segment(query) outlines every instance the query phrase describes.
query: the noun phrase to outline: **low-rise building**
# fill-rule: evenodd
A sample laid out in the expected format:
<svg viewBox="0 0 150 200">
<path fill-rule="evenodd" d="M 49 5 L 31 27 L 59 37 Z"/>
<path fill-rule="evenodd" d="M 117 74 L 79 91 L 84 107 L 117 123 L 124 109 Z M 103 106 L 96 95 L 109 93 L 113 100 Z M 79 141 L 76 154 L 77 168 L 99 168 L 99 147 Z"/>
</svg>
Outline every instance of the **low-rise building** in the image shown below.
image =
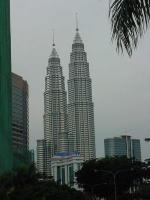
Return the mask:
<svg viewBox="0 0 150 200">
<path fill-rule="evenodd" d="M 52 175 L 55 181 L 60 183 L 61 184 L 66 184 L 72 187 L 78 188 L 77 187 L 76 183 L 75 174 L 76 172 L 81 169 L 82 165 L 84 159 L 77 153 L 72 153 L 60 152 L 62 153 L 58 153 L 52 158 L 51 159 L 51 169 Z"/>
</svg>

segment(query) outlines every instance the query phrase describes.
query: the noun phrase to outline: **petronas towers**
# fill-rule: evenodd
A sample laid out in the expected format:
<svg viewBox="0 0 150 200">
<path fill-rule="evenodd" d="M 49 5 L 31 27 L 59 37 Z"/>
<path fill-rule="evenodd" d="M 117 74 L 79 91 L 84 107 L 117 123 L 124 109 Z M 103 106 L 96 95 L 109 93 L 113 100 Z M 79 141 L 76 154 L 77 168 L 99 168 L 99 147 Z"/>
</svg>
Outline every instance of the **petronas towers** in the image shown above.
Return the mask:
<svg viewBox="0 0 150 200">
<path fill-rule="evenodd" d="M 45 80 L 44 105 L 44 130 L 45 152 L 45 173 L 50 174 L 50 161 L 52 157 L 56 154 L 60 152 L 78 152 L 84 160 L 89 160 L 95 158 L 95 142 L 94 119 L 94 112 L 92 98 L 92 91 L 91 80 L 89 72 L 89 64 L 87 61 L 87 56 L 85 51 L 83 42 L 80 36 L 78 28 L 77 28 L 74 40 L 72 46 L 72 51 L 70 55 L 69 71 L 68 90 L 68 106 L 67 103 L 67 94 L 65 90 L 65 82 L 59 57 L 55 47 L 55 44 L 53 43 L 52 51 L 50 56 L 48 62 L 47 72 Z"/>
<path fill-rule="evenodd" d="M 77 27 L 76 32 L 76 33 L 72 46 L 72 51 L 70 55 L 69 73 L 68 88 L 68 109 L 69 123 L 69 127 L 70 147 L 71 151 L 76 151 L 80 153 L 80 154 L 84 159 L 85 160 L 89 160 L 95 158 L 95 142 L 94 119 L 94 115 L 92 97 L 92 91 L 91 80 L 89 72 L 89 63 L 87 62 L 87 58 L 86 53 L 84 50 L 84 45 L 81 38 Z"/>
<path fill-rule="evenodd" d="M 45 80 L 44 104 L 44 136 L 46 149 L 45 153 L 46 163 L 45 162 L 46 168 L 46 173 L 50 175 L 50 158 L 51 158 L 58 152 L 68 152 L 69 148 L 68 139 L 68 130 L 67 109 L 67 95 L 65 90 L 65 86 L 64 79 L 62 72 L 62 68 L 60 64 L 60 59 L 55 48 L 55 44 L 53 44 L 53 47 L 52 52 L 48 61 L 47 74 Z"/>
</svg>

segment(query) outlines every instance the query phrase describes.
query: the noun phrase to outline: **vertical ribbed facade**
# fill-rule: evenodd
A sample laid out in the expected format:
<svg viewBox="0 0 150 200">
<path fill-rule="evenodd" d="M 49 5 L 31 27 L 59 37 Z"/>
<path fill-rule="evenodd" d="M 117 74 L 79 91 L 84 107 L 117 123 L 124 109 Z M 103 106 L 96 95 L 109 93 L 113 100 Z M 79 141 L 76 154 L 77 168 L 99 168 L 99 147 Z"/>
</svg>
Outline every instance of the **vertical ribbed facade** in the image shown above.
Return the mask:
<svg viewBox="0 0 150 200">
<path fill-rule="evenodd" d="M 138 161 L 141 161 L 141 149 L 140 140 L 138 139 L 131 139 L 131 136 L 127 135 L 123 135 L 120 137 L 108 138 L 104 140 L 105 154 L 106 157 L 123 156 L 125 156 L 130 159 L 131 158 Z"/>
<path fill-rule="evenodd" d="M 82 41 L 79 33 L 77 28 L 75 37 L 72 46 L 72 51 L 70 55 L 69 73 L 68 88 L 68 109 L 69 131 L 69 150 L 74 152 L 76 151 L 80 153 L 81 157 L 83 157 L 85 161 L 91 159 L 95 158 L 95 141 L 94 118 L 94 111 L 92 99 L 92 91 L 91 80 L 89 72 L 89 64 L 87 61 L 87 57 L 86 53 L 84 49 L 84 45 Z"/>
<path fill-rule="evenodd" d="M 60 59 L 58 55 L 54 46 L 53 44 L 52 54 L 51 52 L 51 54 L 48 62 L 47 73 L 45 80 L 44 104 L 44 138 L 46 142 L 46 164 L 47 174 L 50 174 L 50 158 L 54 156 L 57 152 L 67 152 L 68 150 L 68 133 L 67 112 L 67 97 L 65 89 L 64 77 L 62 72 L 62 68 L 60 64 Z"/>
<path fill-rule="evenodd" d="M 46 155 L 46 151 L 45 153 L 46 149 L 46 145 L 45 140 L 41 139 L 43 140 L 37 140 L 37 150 L 36 148 L 37 152 L 37 169 L 39 173 L 44 175 L 46 172 L 46 157 L 45 159 Z"/>
<path fill-rule="evenodd" d="M 11 49 L 10 28 L 10 1 L 8 0 L 0 0 L 0 173 L 6 172 L 12 168 L 12 143 L 11 124 Z"/>
</svg>

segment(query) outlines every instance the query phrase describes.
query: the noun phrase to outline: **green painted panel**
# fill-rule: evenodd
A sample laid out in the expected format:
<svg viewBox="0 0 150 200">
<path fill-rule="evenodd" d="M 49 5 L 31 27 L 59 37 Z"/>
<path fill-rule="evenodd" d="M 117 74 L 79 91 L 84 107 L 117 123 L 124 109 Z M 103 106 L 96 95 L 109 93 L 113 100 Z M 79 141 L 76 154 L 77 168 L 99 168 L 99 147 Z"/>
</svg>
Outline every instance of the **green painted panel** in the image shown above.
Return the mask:
<svg viewBox="0 0 150 200">
<path fill-rule="evenodd" d="M 12 166 L 12 144 L 11 125 L 11 50 L 10 29 L 10 0 L 0 0 L 0 173 L 2 173 L 11 170 Z"/>
</svg>

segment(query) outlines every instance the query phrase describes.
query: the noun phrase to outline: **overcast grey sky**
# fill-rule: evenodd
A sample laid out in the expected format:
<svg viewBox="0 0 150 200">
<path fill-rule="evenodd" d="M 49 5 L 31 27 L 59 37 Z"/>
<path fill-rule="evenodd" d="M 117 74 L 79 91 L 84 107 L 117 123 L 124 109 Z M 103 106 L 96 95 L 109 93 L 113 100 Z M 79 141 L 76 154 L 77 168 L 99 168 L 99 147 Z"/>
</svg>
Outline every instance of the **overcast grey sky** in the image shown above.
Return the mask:
<svg viewBox="0 0 150 200">
<path fill-rule="evenodd" d="M 68 78 L 68 73 L 69 55 L 71 51 L 71 47 L 75 33 L 75 13 L 78 12 L 80 33 L 85 45 L 90 65 L 90 73 L 92 78 L 93 92 L 93 99 L 95 106 L 95 124 L 97 157 L 104 156 L 104 138 L 120 135 L 126 133 L 141 139 L 142 149 L 142 154 L 143 158 L 150 157 L 150 144 L 144 143 L 144 138 L 150 135 L 150 41 L 150 31 L 147 32 L 140 42 L 138 49 L 130 60 L 127 55 L 122 56 L 115 53 L 115 44 L 111 44 L 110 22 L 108 18 L 108 1 L 104 0 L 11 0 L 12 58 L 12 68 L 14 72 L 22 76 L 29 82 L 30 128 L 30 147 L 35 148 L 37 139 L 43 138 L 43 109 L 44 105 L 43 101 L 44 81 L 48 59 L 52 48 L 52 29 L 55 29 L 56 47 L 60 57 L 66 82 Z"/>
</svg>

